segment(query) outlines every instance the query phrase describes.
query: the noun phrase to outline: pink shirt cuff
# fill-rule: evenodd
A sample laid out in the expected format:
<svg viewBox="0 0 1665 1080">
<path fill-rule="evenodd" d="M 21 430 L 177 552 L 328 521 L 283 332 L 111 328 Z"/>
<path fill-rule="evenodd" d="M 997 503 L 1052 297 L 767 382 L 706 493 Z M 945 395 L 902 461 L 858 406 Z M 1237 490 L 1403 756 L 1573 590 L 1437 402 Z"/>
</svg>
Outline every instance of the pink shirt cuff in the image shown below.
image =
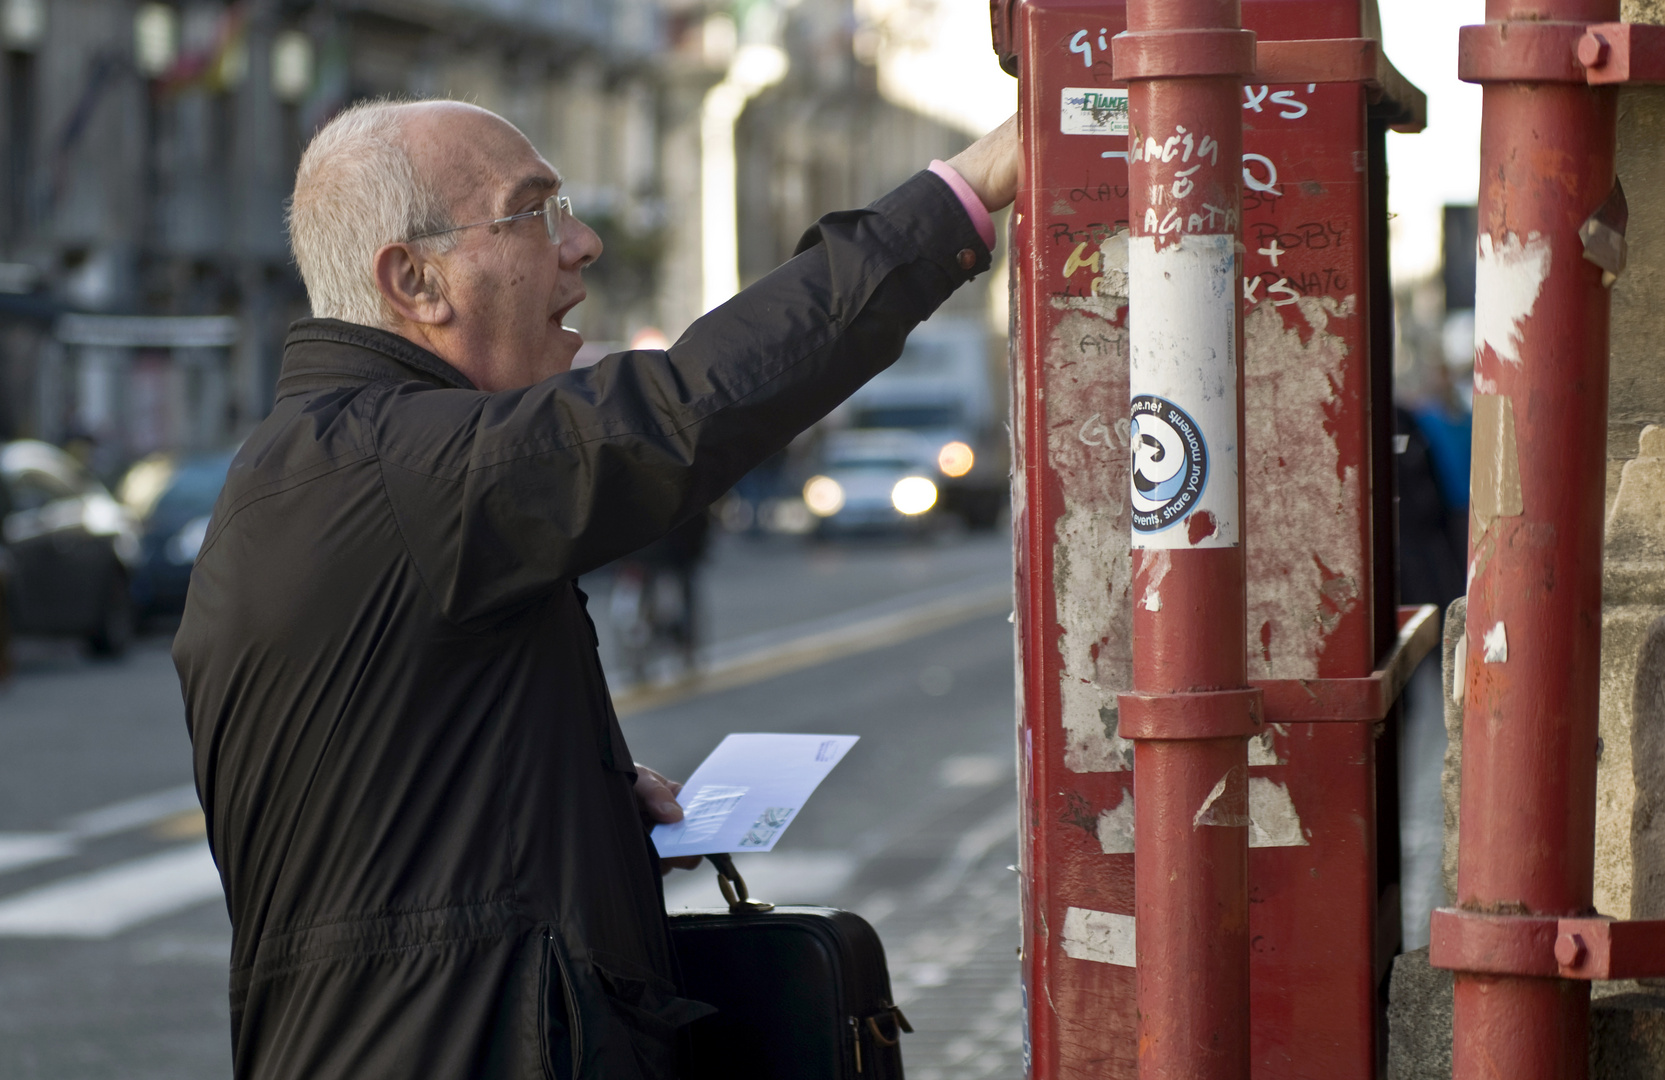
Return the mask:
<svg viewBox="0 0 1665 1080">
<path fill-rule="evenodd" d="M 986 246 L 992 251 L 996 240 L 994 227 L 990 214 L 979 198 L 957 171 L 941 160 L 932 160 L 928 169 L 944 181 L 958 198 Z"/>
</svg>

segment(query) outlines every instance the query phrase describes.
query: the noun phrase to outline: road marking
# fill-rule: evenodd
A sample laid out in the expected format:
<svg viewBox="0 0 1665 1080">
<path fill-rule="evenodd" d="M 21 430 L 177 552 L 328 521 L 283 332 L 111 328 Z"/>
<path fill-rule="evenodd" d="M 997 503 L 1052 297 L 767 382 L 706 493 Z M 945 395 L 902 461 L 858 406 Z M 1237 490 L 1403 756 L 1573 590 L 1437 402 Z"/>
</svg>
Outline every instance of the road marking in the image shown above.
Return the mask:
<svg viewBox="0 0 1665 1080">
<path fill-rule="evenodd" d="M 624 716 L 672 704 L 701 695 L 744 686 L 787 673 L 906 641 L 980 617 L 1011 609 L 1011 584 L 988 585 L 979 583 L 959 583 L 924 594 L 933 597 L 903 609 L 862 616 L 861 611 L 894 607 L 893 601 L 829 620 L 821 620 L 746 638 L 721 650 L 727 657 L 715 658 L 706 668 L 679 682 L 627 688 L 614 698 L 615 712 Z"/>
<path fill-rule="evenodd" d="M 938 769 L 938 781 L 941 786 L 951 788 L 980 788 L 989 787 L 1012 778 L 1014 765 L 1010 755 L 975 754 L 951 756 L 943 760 Z"/>
<path fill-rule="evenodd" d="M 0 900 L 0 936 L 104 939 L 139 924 L 223 896 L 217 870 L 205 842 L 177 848 L 47 884 Z"/>
<path fill-rule="evenodd" d="M 0 832 L 0 874 L 72 856 L 79 852 L 84 841 L 104 838 L 147 826 L 162 826 L 167 839 L 180 839 L 200 834 L 202 814 L 193 785 L 181 785 L 83 812 L 65 819 L 57 832 L 23 833 Z"/>
<path fill-rule="evenodd" d="M 71 856 L 77 851 L 78 847 L 73 836 L 53 833 L 0 833 L 0 873 L 21 869 L 41 863 Z"/>
<path fill-rule="evenodd" d="M 119 802 L 72 816 L 63 822 L 62 828 L 82 839 L 102 838 L 156 823 L 189 811 L 200 811 L 200 806 L 194 785 L 186 784 Z"/>
</svg>

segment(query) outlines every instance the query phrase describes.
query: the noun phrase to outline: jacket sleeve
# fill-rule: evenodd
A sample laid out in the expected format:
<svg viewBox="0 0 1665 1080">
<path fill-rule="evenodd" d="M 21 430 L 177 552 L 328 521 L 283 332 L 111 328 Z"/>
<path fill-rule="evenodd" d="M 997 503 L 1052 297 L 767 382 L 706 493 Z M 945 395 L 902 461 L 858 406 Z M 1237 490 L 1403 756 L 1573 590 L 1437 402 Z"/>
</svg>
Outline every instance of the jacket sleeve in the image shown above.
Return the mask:
<svg viewBox="0 0 1665 1080">
<path fill-rule="evenodd" d="M 525 389 L 491 394 L 405 385 L 388 387 L 372 406 L 376 448 L 394 512 L 419 572 L 449 618 L 461 624 L 495 617 L 541 595 L 557 581 L 587 572 L 650 542 L 713 501 L 750 469 L 781 448 L 898 357 L 907 335 L 959 286 L 989 266 L 990 254 L 954 194 L 940 178 L 923 171 L 866 209 L 829 214 L 807 232 L 793 259 L 694 323 L 669 350 L 624 352 Z"/>
</svg>

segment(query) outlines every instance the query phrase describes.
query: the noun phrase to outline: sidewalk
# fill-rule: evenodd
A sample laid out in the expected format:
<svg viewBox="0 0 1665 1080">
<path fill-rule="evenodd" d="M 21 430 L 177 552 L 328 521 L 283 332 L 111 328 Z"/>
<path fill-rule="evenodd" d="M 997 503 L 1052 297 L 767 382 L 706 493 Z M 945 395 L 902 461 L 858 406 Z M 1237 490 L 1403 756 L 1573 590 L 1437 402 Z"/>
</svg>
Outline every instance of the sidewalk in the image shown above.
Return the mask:
<svg viewBox="0 0 1665 1080">
<path fill-rule="evenodd" d="M 984 1077 L 1022 1077 L 1022 1014 L 1018 960 L 1019 928 L 1017 875 L 1007 868 L 1017 859 L 1015 833 L 975 865 L 956 890 L 940 901 L 903 905 L 877 926 L 887 946 L 894 991 L 915 1031 L 903 1040 L 904 1063 L 910 1080 L 973 1080 Z"/>
</svg>

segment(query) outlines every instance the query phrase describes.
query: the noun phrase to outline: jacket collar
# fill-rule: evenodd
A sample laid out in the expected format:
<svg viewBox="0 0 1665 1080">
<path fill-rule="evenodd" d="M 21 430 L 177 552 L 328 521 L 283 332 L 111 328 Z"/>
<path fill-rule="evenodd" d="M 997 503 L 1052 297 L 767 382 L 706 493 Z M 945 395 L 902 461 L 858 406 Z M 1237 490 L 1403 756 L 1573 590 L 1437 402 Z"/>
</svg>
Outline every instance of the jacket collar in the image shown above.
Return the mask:
<svg viewBox="0 0 1665 1080">
<path fill-rule="evenodd" d="M 293 323 L 286 339 L 277 388 L 280 397 L 328 386 L 357 382 L 420 381 L 439 387 L 474 389 L 473 384 L 459 371 L 434 354 L 388 331 L 332 319 L 306 318 Z"/>
</svg>

